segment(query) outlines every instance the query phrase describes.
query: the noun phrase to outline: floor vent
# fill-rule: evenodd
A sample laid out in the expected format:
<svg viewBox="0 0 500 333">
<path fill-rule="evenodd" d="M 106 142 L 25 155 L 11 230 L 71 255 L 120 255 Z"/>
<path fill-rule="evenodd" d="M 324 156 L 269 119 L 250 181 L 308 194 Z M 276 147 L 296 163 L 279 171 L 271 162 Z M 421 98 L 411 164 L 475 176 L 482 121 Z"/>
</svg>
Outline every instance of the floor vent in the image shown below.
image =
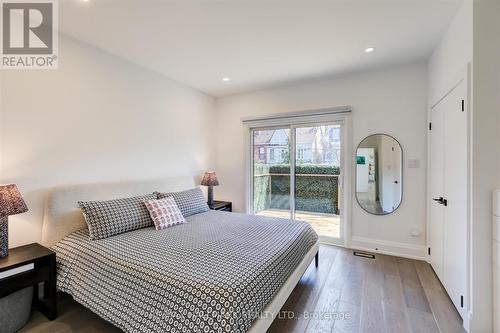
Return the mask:
<svg viewBox="0 0 500 333">
<path fill-rule="evenodd" d="M 373 254 L 361 252 L 355 251 L 353 253 L 354 256 L 364 257 L 363 258 L 375 259 L 375 255 Z"/>
</svg>

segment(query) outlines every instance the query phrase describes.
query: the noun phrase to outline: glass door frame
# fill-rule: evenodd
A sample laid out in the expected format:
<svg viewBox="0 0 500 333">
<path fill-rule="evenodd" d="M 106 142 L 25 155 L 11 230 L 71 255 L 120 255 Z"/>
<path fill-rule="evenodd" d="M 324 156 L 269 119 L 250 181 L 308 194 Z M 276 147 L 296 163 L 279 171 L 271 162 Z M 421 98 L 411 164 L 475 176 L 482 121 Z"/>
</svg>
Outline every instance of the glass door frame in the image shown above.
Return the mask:
<svg viewBox="0 0 500 333">
<path fill-rule="evenodd" d="M 281 129 L 290 129 L 290 135 L 289 146 L 290 156 L 290 218 L 294 218 L 295 214 L 295 177 L 296 155 L 296 128 L 333 125 L 340 125 L 341 148 L 340 165 L 341 172 L 338 187 L 341 192 L 339 199 L 342 208 L 340 216 L 340 233 L 339 238 L 324 236 L 320 236 L 320 242 L 330 244 L 345 246 L 349 246 L 351 235 L 351 224 L 350 222 L 352 201 L 351 190 L 352 166 L 351 159 L 347 157 L 352 155 L 351 132 L 351 119 L 350 112 L 343 112 L 339 114 L 332 113 L 326 117 L 314 117 L 317 119 L 300 119 L 303 117 L 293 117 L 293 119 L 278 119 L 274 121 L 267 119 L 261 122 L 256 122 L 252 124 L 247 124 L 246 129 L 246 138 L 245 142 L 247 155 L 246 158 L 246 212 L 249 214 L 254 214 L 254 207 L 253 203 L 254 193 L 254 157 L 253 150 L 254 143 L 253 133 L 258 130 Z"/>
</svg>

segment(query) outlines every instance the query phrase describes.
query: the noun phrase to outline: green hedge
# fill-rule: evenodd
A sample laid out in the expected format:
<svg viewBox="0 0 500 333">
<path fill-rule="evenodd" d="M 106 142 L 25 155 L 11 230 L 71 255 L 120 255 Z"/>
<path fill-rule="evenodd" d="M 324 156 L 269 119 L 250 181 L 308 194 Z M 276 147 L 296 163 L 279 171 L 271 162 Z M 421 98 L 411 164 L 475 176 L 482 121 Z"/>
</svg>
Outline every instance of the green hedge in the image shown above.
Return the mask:
<svg viewBox="0 0 500 333">
<path fill-rule="evenodd" d="M 296 174 L 319 174 L 340 175 L 340 168 L 337 166 L 333 166 L 313 164 L 307 164 L 303 165 L 296 165 Z M 284 174 L 290 173 L 290 166 L 287 164 L 278 164 L 274 165 L 262 164 L 256 164 L 254 167 L 254 175 L 268 174 L 270 173 L 275 174 L 279 173 Z"/>
<path fill-rule="evenodd" d="M 290 209 L 289 205 L 290 179 L 288 175 L 290 169 L 289 165 L 273 165 L 257 164 L 254 169 L 254 208 L 256 212 L 267 209 Z M 296 210 L 336 214 L 340 213 L 337 205 L 338 199 L 338 177 L 296 176 L 296 201 L 295 199 Z M 302 175 L 340 175 L 340 167 L 320 165 L 300 165 L 296 167 L 296 173 Z M 269 197 L 269 185 L 271 188 L 271 197 Z"/>
</svg>

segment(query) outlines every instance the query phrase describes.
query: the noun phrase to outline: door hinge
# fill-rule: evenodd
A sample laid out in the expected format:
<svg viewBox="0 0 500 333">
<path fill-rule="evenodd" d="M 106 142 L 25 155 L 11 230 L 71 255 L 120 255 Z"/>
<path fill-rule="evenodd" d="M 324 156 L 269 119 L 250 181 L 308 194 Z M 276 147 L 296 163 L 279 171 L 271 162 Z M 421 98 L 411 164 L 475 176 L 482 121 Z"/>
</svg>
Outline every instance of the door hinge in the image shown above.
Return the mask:
<svg viewBox="0 0 500 333">
<path fill-rule="evenodd" d="M 432 129 L 432 124 L 433 123 L 429 122 L 429 131 L 433 130 Z"/>
<path fill-rule="evenodd" d="M 428 247 L 428 255 L 431 255 L 431 249 L 432 248 Z"/>
<path fill-rule="evenodd" d="M 463 100 L 461 100 L 461 111 L 464 112 L 465 110 L 465 101 Z"/>
<path fill-rule="evenodd" d="M 461 295 L 460 300 L 461 308 L 465 307 L 464 306 L 464 297 L 465 296 Z"/>
</svg>

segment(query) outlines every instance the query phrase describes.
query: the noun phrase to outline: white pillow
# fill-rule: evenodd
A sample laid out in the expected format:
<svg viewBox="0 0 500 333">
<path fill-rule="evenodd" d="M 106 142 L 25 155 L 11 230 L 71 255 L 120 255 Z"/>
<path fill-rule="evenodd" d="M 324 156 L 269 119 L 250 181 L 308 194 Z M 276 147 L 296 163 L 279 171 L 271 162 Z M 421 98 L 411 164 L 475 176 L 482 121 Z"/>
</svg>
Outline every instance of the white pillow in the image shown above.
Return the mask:
<svg viewBox="0 0 500 333">
<path fill-rule="evenodd" d="M 156 200 L 148 200 L 144 202 L 147 208 L 157 230 L 165 229 L 173 226 L 181 224 L 186 223 L 186 221 L 174 199 L 170 197 Z"/>
</svg>

